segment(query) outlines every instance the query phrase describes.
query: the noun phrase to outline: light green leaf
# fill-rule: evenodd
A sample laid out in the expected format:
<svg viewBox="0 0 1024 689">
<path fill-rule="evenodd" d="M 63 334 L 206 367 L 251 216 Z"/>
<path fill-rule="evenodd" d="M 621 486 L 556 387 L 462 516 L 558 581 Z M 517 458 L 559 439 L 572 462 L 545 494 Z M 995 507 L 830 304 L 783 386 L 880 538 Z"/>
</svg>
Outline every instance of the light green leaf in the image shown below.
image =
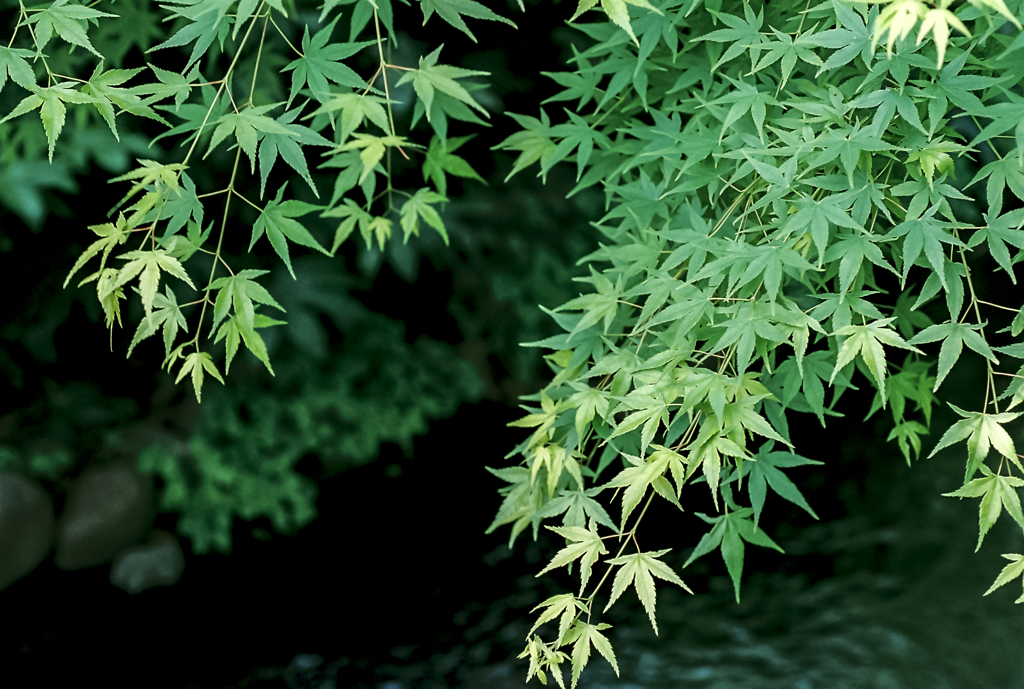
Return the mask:
<svg viewBox="0 0 1024 689">
<path fill-rule="evenodd" d="M 290 259 L 287 240 L 319 251 L 325 254 L 329 254 L 317 241 L 295 218 L 322 209 L 322 207 L 295 200 L 281 201 L 286 184 L 279 189 L 275 199 L 264 208 L 253 227 L 253 231 L 249 247 L 250 251 L 261 236 L 266 232 L 268 238 L 275 251 L 284 262 L 290 273 L 295 278 Z"/>
<path fill-rule="evenodd" d="M 34 56 L 34 52 L 23 49 L 14 49 L 0 46 L 0 92 L 5 85 L 9 74 L 11 79 L 20 86 L 30 91 L 34 91 L 37 87 L 36 80 L 33 69 L 24 58 Z"/>
<path fill-rule="evenodd" d="M 119 287 L 139 276 L 139 291 L 146 315 L 149 316 L 152 311 L 162 270 L 180 279 L 194 289 L 194 285 L 178 260 L 170 256 L 165 249 L 154 249 L 146 251 L 139 250 L 127 252 L 117 258 L 128 261 L 119 271 L 114 287 Z"/>
<path fill-rule="evenodd" d="M 443 222 L 436 209 L 431 204 L 442 203 L 448 201 L 443 196 L 426 188 L 421 188 L 403 204 L 400 213 L 400 222 L 404 234 L 403 241 L 407 242 L 410 235 L 419 236 L 419 222 L 421 218 L 440 234 L 446 245 L 450 242 Z"/>
<path fill-rule="evenodd" d="M 183 377 L 191 372 L 191 378 L 196 396 L 197 402 L 201 402 L 201 392 L 204 376 L 204 371 L 209 373 L 216 379 L 223 384 L 223 379 L 217 369 L 209 353 L 197 351 L 186 356 L 175 382 L 176 384 L 181 381 Z"/>
<path fill-rule="evenodd" d="M 589 661 L 591 643 L 612 666 L 618 677 L 619 671 L 614 653 L 609 641 L 599 632 L 612 627 L 606 623 L 592 625 L 578 620 L 565 637 L 564 643 L 574 643 L 572 654 L 572 685 L 574 689 L 581 673 Z"/>
<path fill-rule="evenodd" d="M 549 571 L 569 564 L 577 559 L 581 559 L 581 579 L 580 592 L 581 596 L 590 577 L 593 564 L 597 561 L 599 556 L 608 552 L 601 537 L 595 531 L 580 527 L 554 527 L 548 526 L 547 528 L 573 542 L 558 552 L 549 564 L 538 573 L 538 577 Z"/>
<path fill-rule="evenodd" d="M 423 13 L 425 25 L 434 12 L 451 25 L 465 33 L 476 43 L 476 39 L 465 23 L 464 16 L 480 19 L 502 22 L 516 28 L 513 22 L 496 14 L 485 6 L 474 0 L 422 0 L 421 7 Z M 523 5 L 522 0 L 518 0 L 522 10 Z"/>
<path fill-rule="evenodd" d="M 678 576 L 665 564 L 658 559 L 670 551 L 662 550 L 623 556 L 607 560 L 608 564 L 619 566 L 614 579 L 609 601 L 604 610 L 607 611 L 631 583 L 649 616 L 656 635 L 658 631 L 655 619 L 656 596 L 654 576 L 676 584 L 692 594 L 692 592 Z"/>
<path fill-rule="evenodd" d="M 1018 554 L 1002 554 L 1004 558 L 1011 561 L 1001 572 L 993 584 L 984 595 L 988 595 L 996 589 L 1018 577 L 1024 576 L 1024 555 Z M 1024 603 L 1024 593 L 1014 602 L 1018 604 Z"/>
<path fill-rule="evenodd" d="M 105 17 L 118 17 L 116 15 L 103 12 L 81 5 L 71 3 L 67 0 L 57 0 L 41 12 L 29 14 L 27 24 L 35 24 L 34 35 L 40 51 L 44 48 L 55 33 L 67 43 L 85 48 L 102 59 L 102 55 L 95 50 L 86 33 L 90 20 Z"/>
<path fill-rule="evenodd" d="M 950 403 L 950 407 L 963 418 L 948 428 L 930 454 L 929 459 L 939 451 L 957 442 L 967 439 L 968 445 L 968 460 L 965 481 L 969 480 L 981 467 L 991 448 L 995 447 L 998 453 L 1015 464 L 1019 469 L 1024 470 L 1016 453 L 1012 438 L 1002 425 L 1020 417 L 1020 413 L 987 414 L 983 412 L 967 412 Z"/>
</svg>

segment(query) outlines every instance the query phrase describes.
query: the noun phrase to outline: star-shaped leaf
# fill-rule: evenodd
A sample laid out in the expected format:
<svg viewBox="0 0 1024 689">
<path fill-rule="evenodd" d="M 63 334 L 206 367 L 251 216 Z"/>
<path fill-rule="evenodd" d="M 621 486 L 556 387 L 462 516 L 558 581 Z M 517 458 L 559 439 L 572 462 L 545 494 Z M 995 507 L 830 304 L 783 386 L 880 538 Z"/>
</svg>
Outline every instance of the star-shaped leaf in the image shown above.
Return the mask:
<svg viewBox="0 0 1024 689">
<path fill-rule="evenodd" d="M 303 55 L 289 63 L 282 71 L 292 71 L 292 80 L 288 102 L 288 106 L 302 87 L 307 84 L 314 98 L 322 103 L 328 102 L 331 97 L 328 80 L 342 86 L 359 89 L 365 89 L 367 84 L 356 72 L 340 61 L 354 55 L 368 46 L 375 45 L 375 41 L 344 43 L 328 43 L 331 34 L 341 14 L 311 38 L 306 26 L 301 45 Z"/>
<path fill-rule="evenodd" d="M 321 207 L 297 200 L 281 201 L 286 184 L 279 189 L 275 199 L 264 208 L 253 227 L 253 232 L 249 248 L 250 252 L 256 242 L 265 232 L 275 251 L 279 255 L 294 279 L 295 275 L 292 268 L 286 240 L 329 254 L 317 241 L 295 218 L 321 209 Z"/>
<path fill-rule="evenodd" d="M 948 497 L 982 497 L 979 512 L 979 537 L 976 548 L 976 553 L 980 548 L 985 536 L 997 520 L 1004 508 L 1019 525 L 1024 529 L 1024 517 L 1019 496 L 1015 489 L 1024 486 L 1024 480 L 1013 476 L 994 475 L 985 465 L 979 465 L 985 477 L 971 480 L 955 492 L 943 494 Z"/>
<path fill-rule="evenodd" d="M 670 551 L 666 549 L 657 551 L 636 553 L 607 560 L 608 564 L 620 566 L 614 579 L 609 601 L 604 610 L 607 611 L 631 583 L 649 616 L 656 635 L 658 631 L 655 619 L 656 593 L 654 581 L 655 577 L 677 584 L 688 592 L 693 593 L 669 566 L 657 559 L 663 556 Z"/>
<path fill-rule="evenodd" d="M 538 577 L 549 571 L 569 564 L 577 559 L 581 559 L 581 578 L 580 593 L 582 594 L 590 577 L 593 564 L 597 561 L 599 555 L 607 553 L 604 542 L 594 529 L 596 525 L 592 523 L 590 529 L 579 527 L 546 527 L 573 542 L 558 551 L 552 560 L 542 571 L 537 574 Z"/>
</svg>

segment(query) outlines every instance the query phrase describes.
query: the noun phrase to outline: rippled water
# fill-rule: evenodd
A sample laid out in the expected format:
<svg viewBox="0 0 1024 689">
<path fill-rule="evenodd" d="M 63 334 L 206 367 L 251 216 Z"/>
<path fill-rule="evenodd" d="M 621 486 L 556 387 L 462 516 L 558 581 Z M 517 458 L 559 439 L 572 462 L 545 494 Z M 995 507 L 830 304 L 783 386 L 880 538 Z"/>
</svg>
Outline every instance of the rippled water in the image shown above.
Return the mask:
<svg viewBox="0 0 1024 689">
<path fill-rule="evenodd" d="M 816 522 L 777 525 L 771 532 L 788 553 L 782 556 L 748 546 L 741 605 L 734 602 L 731 582 L 717 552 L 680 570 L 686 549 L 673 550 L 671 563 L 698 595 L 689 595 L 667 584 L 659 585 L 657 612 L 660 636 L 656 636 L 631 590 L 606 617 L 621 672 L 619 679 L 596 651 L 578 685 L 584 689 L 869 689 L 1024 689 L 1024 605 L 1013 605 L 1021 586 L 1015 581 L 987 597 L 982 596 L 1005 563 L 999 553 L 1021 551 L 1021 531 L 1004 515 L 975 555 L 978 501 L 940 497 L 960 484 L 963 462 L 959 452 L 947 452 L 907 468 L 898 456 L 846 484 L 816 490 L 810 502 L 822 511 L 829 492 L 846 495 L 846 504 L 831 511 L 841 516 Z M 526 662 L 516 659 L 531 621 L 530 609 L 550 594 L 563 592 L 558 583 L 533 577 L 552 552 L 521 540 L 512 553 L 502 546 L 485 558 L 493 574 L 492 600 L 483 597 L 453 614 L 450 627 L 372 657 L 306 656 L 307 670 L 290 669 L 289 687 L 374 687 L 382 689 L 473 687 L 500 689 L 524 686 Z M 692 538 L 666 534 L 657 548 Z"/>
<path fill-rule="evenodd" d="M 612 623 L 611 637 L 622 673 L 619 679 L 596 651 L 578 685 L 584 689 L 861 689 L 1024 688 L 1024 605 L 1013 605 L 1021 586 L 1015 582 L 987 597 L 981 597 L 1005 562 L 998 553 L 1018 551 L 1022 535 L 1005 520 L 990 532 L 980 553 L 973 552 L 977 531 L 977 501 L 943 498 L 938 495 L 955 487 L 961 466 L 959 456 L 938 456 L 928 464 L 891 470 L 865 484 L 863 498 L 875 508 L 804 528 L 782 528 L 778 539 L 789 555 L 774 559 L 754 558 L 744 579 L 742 604 L 734 603 L 731 583 L 717 554 L 681 572 L 698 595 L 691 596 L 667 585 L 658 587 L 659 636 L 655 636 L 632 591 L 604 620 Z M 556 590 L 531 575 L 550 554 L 532 545 L 512 552 L 500 547 L 489 556 L 498 585 L 503 571 L 523 571 L 511 594 L 489 602 L 479 600 L 454 614 L 450 628 L 415 645 L 396 647 L 376 658 L 299 656 L 288 671 L 290 688 L 375 687 L 382 689 L 473 687 L 500 689 L 524 686 L 526 662 L 515 659 L 529 626 L 529 609 Z M 764 563 L 782 565 L 778 571 L 764 571 Z"/>
</svg>

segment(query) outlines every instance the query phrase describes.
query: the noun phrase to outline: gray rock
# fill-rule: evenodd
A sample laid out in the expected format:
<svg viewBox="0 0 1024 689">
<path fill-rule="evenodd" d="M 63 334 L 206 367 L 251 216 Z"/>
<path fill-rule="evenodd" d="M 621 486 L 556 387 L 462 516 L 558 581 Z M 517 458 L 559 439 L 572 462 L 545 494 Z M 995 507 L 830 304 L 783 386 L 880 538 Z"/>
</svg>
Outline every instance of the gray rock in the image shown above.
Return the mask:
<svg viewBox="0 0 1024 689">
<path fill-rule="evenodd" d="M 130 546 L 121 550 L 114 559 L 110 575 L 110 583 L 132 594 L 136 594 L 147 589 L 159 586 L 170 586 L 178 581 L 184 569 L 185 561 L 180 545 L 173 535 L 165 531 L 154 531 L 149 540 L 141 545 Z"/>
<path fill-rule="evenodd" d="M 42 561 L 50 550 L 54 540 L 54 518 L 51 498 L 41 487 L 13 473 L 0 473 L 0 590 L 29 573 Z"/>
<path fill-rule="evenodd" d="M 57 526 L 55 564 L 63 569 L 77 569 L 98 565 L 110 560 L 119 549 L 138 540 L 150 526 L 154 517 L 152 477 L 138 473 L 129 462 L 87 468 L 70 487 L 66 504 Z"/>
</svg>

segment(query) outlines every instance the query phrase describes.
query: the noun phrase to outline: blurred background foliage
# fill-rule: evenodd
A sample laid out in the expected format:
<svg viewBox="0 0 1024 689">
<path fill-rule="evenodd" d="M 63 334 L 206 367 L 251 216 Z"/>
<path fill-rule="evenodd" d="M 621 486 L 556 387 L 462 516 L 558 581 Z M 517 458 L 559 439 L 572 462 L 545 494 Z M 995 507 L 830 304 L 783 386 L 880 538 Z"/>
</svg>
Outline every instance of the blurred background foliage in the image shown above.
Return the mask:
<svg viewBox="0 0 1024 689">
<path fill-rule="evenodd" d="M 420 7 L 395 4 L 395 26 L 401 28 L 391 62 L 412 65 L 431 48 L 445 42 L 445 62 L 493 74 L 480 97 L 496 126 L 458 150 L 486 182 L 450 177 L 444 214 L 452 244 L 448 248 L 432 233 L 404 244 L 393 239 L 384 252 L 348 241 L 334 259 L 307 255 L 295 259 L 296 282 L 274 257 L 242 253 L 255 214 L 245 204 L 235 204 L 228 224 L 232 266 L 271 270 L 269 289 L 286 309 L 286 324 L 264 331 L 276 377 L 247 352 L 235 359 L 225 387 L 210 388 L 201 407 L 160 368 L 160 344 L 143 343 L 124 361 L 133 328 L 115 330 L 112 344 L 103 330 L 101 312 L 90 287 L 60 289 L 67 271 L 90 240 L 85 226 L 103 222 L 123 191 L 106 181 L 127 171 L 136 157 L 174 163 L 183 155 L 174 136 L 149 143 L 167 129 L 151 119 L 120 117 L 118 142 L 92 107 L 72 106 L 51 163 L 47 162 L 47 142 L 38 118 L 22 117 L 0 124 L 0 282 L 4 291 L 0 377 L 6 389 L 0 410 L 0 467 L 32 474 L 52 492 L 58 505 L 71 480 L 90 464 L 128 456 L 158 477 L 160 522 L 188 538 L 193 552 L 231 551 L 234 518 L 250 522 L 257 538 L 296 531 L 316 517 L 316 477 L 335 474 L 375 459 L 385 444 L 397 444 L 410 462 L 449 460 L 411 456 L 412 437 L 427 433 L 431 421 L 451 416 L 461 404 L 485 398 L 514 406 L 519 395 L 540 388 L 545 369 L 538 350 L 517 345 L 553 334 L 552 324 L 537 304 L 554 306 L 574 296 L 575 260 L 594 248 L 587 223 L 600 213 L 600 198 L 586 193 L 566 200 L 572 179 L 553 172 L 546 186 L 524 174 L 505 184 L 513 157 L 489 150 L 507 134 L 505 111 L 529 111 L 552 90 L 538 72 L 570 58 L 569 36 L 582 36 L 563 27 L 560 16 L 528 11 L 517 32 L 506 26 L 507 43 L 474 42 L 436 19 L 423 28 Z M 89 35 L 110 69 L 155 66 L 179 70 L 188 53 L 179 49 L 143 54 L 176 27 L 160 24 L 164 11 L 148 0 L 117 0 L 98 7 L 122 18 L 101 22 Z M 254 100 L 257 105 L 286 99 L 285 44 L 278 36 L 263 53 Z M 214 189 L 230 173 L 232 156 L 221 149 L 188 170 L 200 190 Z M 88 77 L 95 58 L 84 51 L 53 50 L 49 61 L 54 73 Z M 316 29 L 320 3 L 300 2 L 285 29 L 297 43 L 305 23 Z M 395 158 L 395 188 L 422 183 L 421 160 Z M 308 187 L 285 165 L 276 165 L 268 189 L 289 181 L 293 193 L 314 203 Z M 206 78 L 217 78 L 226 61 L 215 45 L 199 66 Z M 0 112 L 9 113 L 25 94 L 10 81 L 0 94 Z M 335 174 L 328 168 L 311 171 L 322 197 L 335 186 Z M 0 1 L 0 25 L 13 29 L 19 4 Z M 324 238 L 334 231 L 328 219 L 309 222 L 311 232 Z M 247 82 L 255 66 L 255 53 L 246 53 L 238 75 Z M 375 68 L 371 58 L 357 55 L 350 64 L 369 76 Z M 408 131 L 412 108 L 397 106 L 398 129 Z M 471 134 L 480 128 L 453 122 L 449 136 Z M 422 118 L 414 136 L 427 141 L 430 129 Z M 178 122 L 172 105 L 161 112 L 173 125 Z M 463 458 L 466 448 L 452 448 L 455 461 Z M 140 314 L 128 312 L 125 323 L 137 322 Z"/>
</svg>

